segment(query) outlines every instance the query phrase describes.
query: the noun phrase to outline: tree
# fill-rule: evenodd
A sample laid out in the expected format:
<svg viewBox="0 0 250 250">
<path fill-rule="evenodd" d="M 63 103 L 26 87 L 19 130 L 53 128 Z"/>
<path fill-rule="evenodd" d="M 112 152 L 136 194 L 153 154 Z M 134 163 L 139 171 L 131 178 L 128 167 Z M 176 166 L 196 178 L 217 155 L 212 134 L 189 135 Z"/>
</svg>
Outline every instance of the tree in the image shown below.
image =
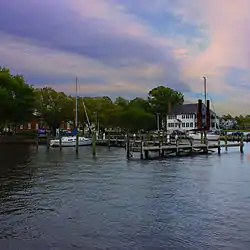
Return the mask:
<svg viewBox="0 0 250 250">
<path fill-rule="evenodd" d="M 149 91 L 148 95 L 148 99 L 154 113 L 166 114 L 168 111 L 168 109 L 169 105 L 182 104 L 183 104 L 184 100 L 184 97 L 182 93 L 174 90 L 168 87 L 160 86 Z"/>
<path fill-rule="evenodd" d="M 147 112 L 150 112 L 151 111 L 150 107 L 150 103 L 148 102 L 149 101 L 142 98 L 136 97 L 136 98 L 132 100 L 129 102 L 129 106 L 133 108 L 138 108 L 143 110 Z"/>
<path fill-rule="evenodd" d="M 124 98 L 120 97 L 117 97 L 115 103 L 117 105 L 123 108 L 127 108 L 129 104 L 129 101 Z"/>
<path fill-rule="evenodd" d="M 37 109 L 41 116 L 47 124 L 52 130 L 55 135 L 56 128 L 60 128 L 59 127 L 62 122 L 74 121 L 74 113 L 75 109 L 74 104 L 74 99 L 71 97 L 62 92 L 56 92 L 54 89 L 46 87 L 45 88 L 39 89 L 37 91 L 37 95 L 39 96 Z"/>
<path fill-rule="evenodd" d="M 13 125 L 17 125 L 20 123 L 27 122 L 32 118 L 35 106 L 35 98 L 34 89 L 29 85 L 25 81 L 23 76 L 19 75 L 11 75 L 10 70 L 6 68 L 0 68 L 0 124 L 5 125 L 3 124 L 8 123 Z"/>
<path fill-rule="evenodd" d="M 120 122 L 121 122 L 120 126 L 121 126 L 127 130 L 130 131 L 136 132 L 140 130 L 149 130 L 153 128 L 155 124 L 155 118 L 153 114 L 147 112 L 142 109 L 138 108 L 130 108 L 123 110 L 120 114 Z"/>
</svg>

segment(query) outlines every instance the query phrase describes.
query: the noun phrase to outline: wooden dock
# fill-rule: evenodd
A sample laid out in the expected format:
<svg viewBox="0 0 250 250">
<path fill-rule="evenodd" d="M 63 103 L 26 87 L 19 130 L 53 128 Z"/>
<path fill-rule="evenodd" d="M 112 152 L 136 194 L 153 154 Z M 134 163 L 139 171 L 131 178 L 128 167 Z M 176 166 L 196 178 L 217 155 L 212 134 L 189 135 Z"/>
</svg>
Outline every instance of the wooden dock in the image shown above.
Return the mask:
<svg viewBox="0 0 250 250">
<path fill-rule="evenodd" d="M 159 138 L 155 137 L 154 138 L 145 136 L 137 137 L 130 136 L 126 136 L 123 138 L 119 137 L 115 138 L 110 138 L 110 137 L 105 140 L 97 140 L 97 145 L 100 145 L 112 147 L 125 147 L 126 151 L 126 155 L 128 159 L 131 158 L 149 159 L 150 158 L 175 156 L 176 157 L 185 155 L 206 154 L 218 152 L 220 155 L 222 147 L 226 149 L 233 147 L 238 147 L 240 152 L 243 153 L 244 143 L 243 138 L 239 138 L 236 142 L 231 142 L 227 140 L 210 141 L 206 140 L 201 141 L 199 140 L 191 140 L 186 138 L 168 139 L 163 137 Z"/>
</svg>

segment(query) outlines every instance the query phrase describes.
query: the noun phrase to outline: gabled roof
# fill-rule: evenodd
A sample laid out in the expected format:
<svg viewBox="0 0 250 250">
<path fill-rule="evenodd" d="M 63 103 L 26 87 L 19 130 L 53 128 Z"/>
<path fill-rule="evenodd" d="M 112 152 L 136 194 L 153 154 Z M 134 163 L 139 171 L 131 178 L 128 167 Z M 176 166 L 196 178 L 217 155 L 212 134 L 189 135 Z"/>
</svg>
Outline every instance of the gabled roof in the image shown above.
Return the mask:
<svg viewBox="0 0 250 250">
<path fill-rule="evenodd" d="M 170 114 L 174 115 L 179 114 L 196 114 L 197 112 L 198 107 L 198 103 L 194 103 L 190 104 L 176 105 L 173 106 Z M 207 111 L 206 110 L 206 106 L 203 102 L 202 105 L 203 112 Z M 211 113 L 215 113 L 211 110 L 210 111 Z"/>
</svg>

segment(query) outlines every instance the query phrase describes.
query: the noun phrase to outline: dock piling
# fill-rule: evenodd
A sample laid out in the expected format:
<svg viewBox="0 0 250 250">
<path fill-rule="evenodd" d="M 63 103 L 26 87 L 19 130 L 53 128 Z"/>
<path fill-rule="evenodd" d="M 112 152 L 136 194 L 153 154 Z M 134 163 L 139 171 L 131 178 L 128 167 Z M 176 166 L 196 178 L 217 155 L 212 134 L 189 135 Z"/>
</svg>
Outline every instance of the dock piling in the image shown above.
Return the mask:
<svg viewBox="0 0 250 250">
<path fill-rule="evenodd" d="M 244 140 L 242 135 L 240 143 L 240 153 L 243 153 L 244 152 L 243 147 L 244 149 L 244 143 L 243 139 Z"/>
<path fill-rule="evenodd" d="M 179 156 L 180 155 L 179 146 L 179 141 L 177 137 L 176 142 L 176 156 Z"/>
<path fill-rule="evenodd" d="M 76 145 L 75 150 L 77 155 L 79 152 L 79 135 L 77 130 L 76 137 Z"/>
<path fill-rule="evenodd" d="M 59 142 L 60 152 L 62 149 L 62 140 L 61 131 L 59 131 Z"/>
<path fill-rule="evenodd" d="M 110 150 L 110 144 L 111 146 L 110 141 L 110 133 L 108 133 L 108 147 Z"/>
<path fill-rule="evenodd" d="M 92 154 L 94 158 L 96 155 L 96 132 L 95 130 L 92 134 Z"/>
<path fill-rule="evenodd" d="M 38 151 L 39 143 L 39 135 L 37 131 L 36 138 L 36 148 Z"/>
<path fill-rule="evenodd" d="M 130 140 L 129 135 L 127 132 L 126 139 L 126 154 L 128 160 L 130 157 Z"/>
<path fill-rule="evenodd" d="M 140 150 L 140 159 L 143 159 L 143 147 L 144 143 L 143 136 L 141 136 Z"/>
<path fill-rule="evenodd" d="M 46 138 L 46 142 L 47 148 L 48 151 L 50 148 L 50 134 L 47 130 Z"/>
<path fill-rule="evenodd" d="M 221 151 L 220 138 L 218 141 L 218 153 L 220 156 Z"/>
</svg>

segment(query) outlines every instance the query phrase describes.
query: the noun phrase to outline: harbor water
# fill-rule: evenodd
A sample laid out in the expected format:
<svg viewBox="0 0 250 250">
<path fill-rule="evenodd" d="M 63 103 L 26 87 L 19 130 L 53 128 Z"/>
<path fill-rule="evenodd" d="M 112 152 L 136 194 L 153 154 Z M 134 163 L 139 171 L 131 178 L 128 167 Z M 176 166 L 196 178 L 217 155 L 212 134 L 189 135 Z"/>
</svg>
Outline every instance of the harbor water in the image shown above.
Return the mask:
<svg viewBox="0 0 250 250">
<path fill-rule="evenodd" d="M 204 249 L 250 249 L 250 162 L 250 146 L 246 145 L 244 154 L 240 154 L 239 148 L 229 148 L 227 153 L 223 149 L 221 155 L 216 154 L 143 161 L 139 160 L 126 160 L 124 149 L 97 147 L 97 158 L 92 158 L 91 147 L 81 147 L 77 158 L 74 152 L 74 148 L 51 149 L 47 152 L 46 148 L 41 146 L 38 150 L 27 145 L 22 146 L 6 145 L 0 147 L 0 250 L 34 250 L 58 249 L 62 250 L 85 249 Z"/>
</svg>

